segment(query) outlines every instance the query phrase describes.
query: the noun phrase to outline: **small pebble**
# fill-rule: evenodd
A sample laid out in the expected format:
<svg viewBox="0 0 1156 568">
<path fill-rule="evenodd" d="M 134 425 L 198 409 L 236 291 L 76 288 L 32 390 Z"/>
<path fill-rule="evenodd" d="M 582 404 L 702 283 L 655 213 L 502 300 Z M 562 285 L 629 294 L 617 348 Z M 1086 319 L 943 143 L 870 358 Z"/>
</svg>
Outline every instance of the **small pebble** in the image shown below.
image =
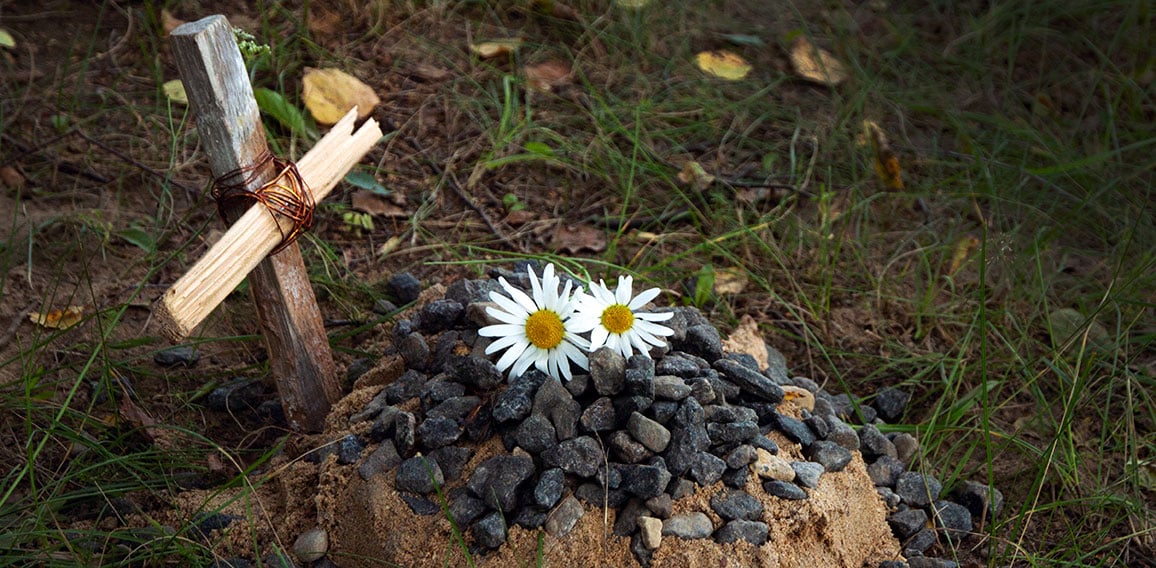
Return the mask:
<svg viewBox="0 0 1156 568">
<path fill-rule="evenodd" d="M 809 459 L 820 464 L 829 472 L 835 472 L 842 471 L 851 461 L 852 455 L 848 449 L 832 441 L 824 440 L 815 443 L 809 450 Z"/>
<path fill-rule="evenodd" d="M 653 517 L 643 516 L 637 520 L 643 544 L 648 550 L 656 550 L 661 544 L 663 532 L 663 521 Z"/>
<path fill-rule="evenodd" d="M 756 546 L 764 545 L 768 539 L 769 527 L 765 522 L 738 519 L 728 522 L 720 529 L 714 535 L 716 541 L 725 544 L 744 540 Z"/>
<path fill-rule="evenodd" d="M 177 346 L 160 350 L 154 356 L 154 361 L 157 365 L 168 368 L 177 366 L 192 367 L 200 360 L 200 354 L 194 347 L 188 346 Z"/>
<path fill-rule="evenodd" d="M 897 454 L 896 456 L 904 465 L 910 465 L 912 460 L 917 452 L 919 447 L 918 440 L 912 435 L 908 433 L 900 433 L 892 438 L 892 442 L 896 449 Z"/>
<path fill-rule="evenodd" d="M 795 471 L 795 480 L 800 486 L 808 488 L 817 488 L 819 483 L 820 478 L 825 471 L 824 466 L 814 462 L 797 461 L 791 462 L 790 467 Z"/>
<path fill-rule="evenodd" d="M 713 525 L 710 519 L 706 514 L 698 511 L 674 516 L 663 521 L 661 535 L 666 536 L 674 536 L 685 539 L 700 539 L 709 537 L 713 531 Z"/>
<path fill-rule="evenodd" d="M 763 504 L 754 497 L 744 491 L 732 490 L 717 493 L 710 500 L 711 509 L 725 520 L 757 520 L 761 518 L 764 510 Z"/>
<path fill-rule="evenodd" d="M 562 503 L 549 513 L 544 524 L 545 531 L 556 538 L 562 538 L 572 530 L 584 513 L 583 507 L 575 496 L 571 495 L 563 500 Z"/>
<path fill-rule="evenodd" d="M 494 511 L 475 522 L 470 528 L 470 532 L 473 536 L 475 542 L 479 545 L 487 549 L 496 549 L 506 542 L 507 536 L 506 527 L 502 515 L 499 511 Z"/>
<path fill-rule="evenodd" d="M 938 500 L 942 487 L 941 483 L 935 478 L 921 473 L 908 471 L 900 475 L 895 486 L 895 492 L 899 495 L 903 502 L 911 506 L 920 508 L 929 506 L 932 501 Z"/>
<path fill-rule="evenodd" d="M 756 459 L 751 466 L 752 471 L 761 478 L 779 480 L 789 482 L 793 481 L 796 475 L 795 471 L 787 460 L 772 454 L 759 447 L 756 451 Z"/>
<path fill-rule="evenodd" d="M 785 499 L 792 500 L 806 500 L 808 496 L 805 490 L 792 483 L 778 480 L 771 480 L 763 483 L 763 488 L 768 494 Z"/>
</svg>

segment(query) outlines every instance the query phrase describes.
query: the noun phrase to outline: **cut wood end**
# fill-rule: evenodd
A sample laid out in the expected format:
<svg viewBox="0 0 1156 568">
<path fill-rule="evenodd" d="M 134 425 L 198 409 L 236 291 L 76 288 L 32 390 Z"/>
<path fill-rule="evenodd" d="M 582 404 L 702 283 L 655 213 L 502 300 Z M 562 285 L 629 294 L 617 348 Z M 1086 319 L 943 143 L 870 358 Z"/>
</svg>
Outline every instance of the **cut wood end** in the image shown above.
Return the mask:
<svg viewBox="0 0 1156 568">
<path fill-rule="evenodd" d="M 171 289 L 154 304 L 153 310 L 153 314 L 158 324 L 161 335 L 174 344 L 181 342 L 189 336 L 195 326 L 191 327 L 180 321 L 174 315 L 168 303 L 172 291 Z"/>
</svg>

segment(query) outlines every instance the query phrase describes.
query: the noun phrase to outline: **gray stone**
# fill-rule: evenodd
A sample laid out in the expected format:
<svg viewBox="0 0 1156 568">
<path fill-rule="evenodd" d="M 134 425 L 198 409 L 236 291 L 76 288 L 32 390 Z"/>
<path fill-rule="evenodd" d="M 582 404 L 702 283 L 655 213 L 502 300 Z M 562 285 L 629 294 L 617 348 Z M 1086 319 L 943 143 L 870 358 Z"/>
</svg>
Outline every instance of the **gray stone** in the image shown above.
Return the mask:
<svg viewBox="0 0 1156 568">
<path fill-rule="evenodd" d="M 624 491 L 616 489 L 610 489 L 598 482 L 588 482 L 580 484 L 574 492 L 574 496 L 586 503 L 598 508 L 610 508 L 617 509 L 626 503 L 631 496 Z"/>
<path fill-rule="evenodd" d="M 399 498 L 408 505 L 413 513 L 420 516 L 429 516 L 437 514 L 441 512 L 441 508 L 438 503 L 426 497 L 407 493 L 399 493 Z"/>
<path fill-rule="evenodd" d="M 796 461 L 789 464 L 796 474 L 795 481 L 803 487 L 810 488 L 817 488 L 821 477 L 825 470 L 823 465 L 813 462 L 806 462 Z"/>
<path fill-rule="evenodd" d="M 350 390 L 355 382 L 362 376 L 374 367 L 376 363 L 374 359 L 369 357 L 361 357 L 353 360 L 349 365 L 346 371 L 345 378 L 345 383 L 346 391 Z"/>
<path fill-rule="evenodd" d="M 732 520 L 726 524 L 715 533 L 714 537 L 717 542 L 725 544 L 744 540 L 759 547 L 768 541 L 769 527 L 766 523 L 760 521 L 746 520 Z"/>
<path fill-rule="evenodd" d="M 468 490 L 462 487 L 453 489 L 449 493 L 449 500 L 448 513 L 450 518 L 460 529 L 468 526 L 485 513 L 487 508 L 484 502 L 470 494 Z"/>
<path fill-rule="evenodd" d="M 464 471 L 466 465 L 473 454 L 473 450 L 464 447 L 456 446 L 448 446 L 436 449 L 428 453 L 427 457 L 437 462 L 443 473 L 447 481 L 453 481 L 459 479 Z"/>
<path fill-rule="evenodd" d="M 603 347 L 588 355 L 589 370 L 594 387 L 598 395 L 611 396 L 619 394 L 625 386 L 626 359 L 617 351 L 607 347 Z"/>
<path fill-rule="evenodd" d="M 928 519 L 927 513 L 922 509 L 914 508 L 893 513 L 887 517 L 887 521 L 894 535 L 900 540 L 905 540 L 926 527 Z"/>
<path fill-rule="evenodd" d="M 649 550 L 656 550 L 661 544 L 663 524 L 662 521 L 653 517 L 643 516 L 637 519 L 637 524 L 640 534 L 642 544 Z"/>
<path fill-rule="evenodd" d="M 777 430 L 783 433 L 787 438 L 793 442 L 798 443 L 805 449 L 812 445 L 816 440 L 814 435 L 808 427 L 800 421 L 785 415 L 775 413 L 771 421 L 771 425 Z"/>
<path fill-rule="evenodd" d="M 682 353 L 675 352 L 667 355 L 657 362 L 655 371 L 657 375 L 675 376 L 684 379 L 689 379 L 700 376 L 703 370 L 694 360 Z"/>
<path fill-rule="evenodd" d="M 545 417 L 539 414 L 532 414 L 519 425 L 515 432 L 514 438 L 518 445 L 531 454 L 536 455 L 557 445 L 556 434 L 553 424 Z"/>
<path fill-rule="evenodd" d="M 476 522 L 470 527 L 470 531 L 476 544 L 486 549 L 496 549 L 506 542 L 507 536 L 506 528 L 502 514 L 498 511 L 493 511 Z"/>
<path fill-rule="evenodd" d="M 518 505 L 520 490 L 535 472 L 533 460 L 529 456 L 515 454 L 493 456 L 477 466 L 467 482 L 467 486 L 471 492 L 491 507 L 508 514 L 512 514 Z"/>
<path fill-rule="evenodd" d="M 461 279 L 456 280 L 447 287 L 445 297 L 461 304 L 465 305 L 475 302 L 483 302 L 489 300 L 489 292 L 499 292 L 501 289 L 500 283 L 496 280 L 492 279 Z"/>
<path fill-rule="evenodd" d="M 685 539 L 700 539 L 709 537 L 713 531 L 713 525 L 709 517 L 701 512 L 693 512 L 679 515 L 675 515 L 663 521 L 662 536 L 674 536 Z"/>
<path fill-rule="evenodd" d="M 467 396 L 457 396 L 449 398 L 427 411 L 425 416 L 427 420 L 431 418 L 447 418 L 460 423 L 481 404 L 481 399 L 476 396 L 469 395 Z M 449 383 L 461 385 L 457 383 Z"/>
<path fill-rule="evenodd" d="M 674 478 L 670 487 L 668 487 L 669 493 L 674 500 L 679 500 L 695 493 L 696 487 L 692 481 L 684 478 Z"/>
<path fill-rule="evenodd" d="M 711 509 L 722 518 L 726 520 L 758 520 L 762 518 L 764 507 L 760 501 L 745 491 L 731 490 L 717 493 L 710 500 Z"/>
<path fill-rule="evenodd" d="M 722 475 L 721 480 L 727 487 L 739 489 L 745 488 L 751 471 L 746 467 L 740 468 L 728 468 Z"/>
<path fill-rule="evenodd" d="M 726 470 L 726 464 L 724 460 L 706 451 L 701 451 L 697 453 L 692 461 L 688 470 L 690 477 L 700 485 L 705 487 L 711 485 L 720 480 L 723 474 Z"/>
<path fill-rule="evenodd" d="M 849 450 L 858 450 L 860 447 L 860 441 L 858 433 L 850 426 L 841 420 L 830 415 L 826 420 L 832 429 L 827 439 Z"/>
<path fill-rule="evenodd" d="M 621 489 L 642 499 L 649 499 L 663 494 L 672 477 L 670 473 L 662 463 L 655 465 L 619 465 L 617 469 L 622 473 Z"/>
<path fill-rule="evenodd" d="M 336 448 L 337 463 L 341 465 L 349 465 L 357 462 L 365 447 L 363 441 L 357 436 L 353 434 L 348 434 L 339 441 Z"/>
<path fill-rule="evenodd" d="M 392 441 L 383 441 L 358 468 L 359 475 L 365 480 L 369 480 L 373 476 L 392 470 L 400 464 L 402 460 L 398 454 Z"/>
<path fill-rule="evenodd" d="M 319 527 L 315 527 L 300 534 L 293 544 L 293 550 L 298 559 L 306 563 L 311 563 L 323 557 L 327 553 L 329 545 L 328 535 L 325 529 Z"/>
<path fill-rule="evenodd" d="M 685 380 L 679 377 L 671 375 L 659 375 L 654 378 L 654 395 L 656 399 L 675 401 L 680 401 L 691 395 L 692 389 Z"/>
<path fill-rule="evenodd" d="M 687 385 L 691 387 L 692 391 L 691 397 L 696 399 L 701 404 L 710 404 L 720 402 L 720 398 L 715 391 L 711 381 L 703 378 L 695 378 L 685 380 Z"/>
<path fill-rule="evenodd" d="M 575 496 L 571 495 L 566 498 L 553 510 L 548 515 L 544 527 L 547 533 L 555 537 L 559 538 L 563 537 L 571 531 L 584 513 L 584 508 Z"/>
<path fill-rule="evenodd" d="M 759 428 L 756 422 L 751 421 L 747 422 L 728 422 L 724 423 L 716 422 L 707 422 L 706 428 L 712 445 L 734 444 L 747 442 L 760 435 Z"/>
<path fill-rule="evenodd" d="M 627 429 L 634 438 L 652 452 L 661 453 L 667 448 L 671 438 L 671 433 L 667 428 L 655 421 L 635 411 L 630 416 L 627 425 Z"/>
<path fill-rule="evenodd" d="M 728 468 L 736 469 L 743 468 L 756 460 L 757 456 L 756 448 L 749 444 L 742 444 L 728 452 L 724 459 Z"/>
<path fill-rule="evenodd" d="M 564 441 L 542 454 L 543 462 L 550 467 L 560 467 L 563 471 L 586 478 L 593 477 L 602 465 L 604 457 L 598 442 L 590 436 L 581 436 Z"/>
<path fill-rule="evenodd" d="M 890 456 L 884 455 L 877 458 L 875 462 L 870 464 L 867 468 L 867 472 L 874 485 L 878 487 L 885 487 L 894 488 L 899 477 L 905 470 L 903 464 L 897 459 Z"/>
<path fill-rule="evenodd" d="M 390 405 L 385 407 L 380 410 L 375 419 L 367 434 L 370 440 L 377 442 L 385 440 L 394 433 L 396 418 L 401 411 L 395 406 Z"/>
<path fill-rule="evenodd" d="M 394 298 L 402 304 L 407 304 L 415 302 L 419 297 L 422 289 L 420 281 L 409 272 L 403 272 L 392 275 L 387 282 L 387 288 Z"/>
<path fill-rule="evenodd" d="M 422 494 L 426 494 L 434 492 L 436 488 L 444 486 L 445 482 L 444 474 L 436 462 L 424 456 L 416 456 L 403 461 L 398 467 L 394 486 L 400 491 Z"/>
<path fill-rule="evenodd" d="M 934 530 L 925 527 L 903 543 L 904 549 L 904 555 L 910 559 L 917 555 L 923 553 L 937 542 L 937 538 Z M 913 551 L 919 554 L 910 554 L 910 551 Z"/>
<path fill-rule="evenodd" d="M 375 419 L 388 404 L 385 390 L 383 389 L 372 399 L 365 406 L 361 411 L 351 416 L 349 419 L 350 424 L 354 424 L 365 421 Z"/>
<path fill-rule="evenodd" d="M 791 383 L 812 393 L 817 393 L 820 389 L 820 385 L 809 377 L 797 376 L 791 379 Z M 828 416 L 825 413 L 824 416 Z"/>
<path fill-rule="evenodd" d="M 564 386 L 571 395 L 576 398 L 583 396 L 589 389 L 592 383 L 591 378 L 588 374 L 582 373 L 579 373 L 572 375 L 571 379 L 565 382 Z"/>
<path fill-rule="evenodd" d="M 449 379 L 478 390 L 485 391 L 493 389 L 502 383 L 504 379 L 503 375 L 490 360 L 480 356 L 472 355 L 468 356 L 453 356 L 445 364 L 444 370 Z"/>
<path fill-rule="evenodd" d="M 962 505 L 947 500 L 939 500 L 932 503 L 931 512 L 936 526 L 950 541 L 958 543 L 971 532 L 973 526 L 972 517 L 967 508 Z"/>
<path fill-rule="evenodd" d="M 547 512 L 528 507 L 524 507 L 519 510 L 514 519 L 514 524 L 532 530 L 541 527 L 544 523 L 548 515 Z"/>
<path fill-rule="evenodd" d="M 448 380 L 444 374 L 440 374 L 426 382 L 420 395 L 422 402 L 429 406 L 439 405 L 457 397 L 466 397 L 466 389 L 463 384 Z M 447 407 L 442 412 L 447 416 L 453 417 L 461 421 L 473 408 L 461 412 L 459 407 Z M 471 397 L 475 406 L 481 402 L 476 397 Z M 461 405 L 465 403 L 460 401 L 455 404 Z M 456 409 L 450 413 L 450 408 Z"/>
<path fill-rule="evenodd" d="M 612 453 L 616 458 L 627 464 L 639 463 L 654 455 L 650 451 L 633 437 L 625 430 L 620 430 L 614 432 L 610 437 L 608 443 Z"/>
<path fill-rule="evenodd" d="M 544 509 L 548 509 L 554 506 L 559 500 L 564 490 L 564 472 L 559 468 L 546 469 L 540 476 L 533 493 L 533 504 Z"/>
<path fill-rule="evenodd" d="M 748 407 L 723 404 L 712 404 L 703 406 L 705 420 L 709 422 L 729 423 L 740 422 L 758 422 L 758 415 L 754 410 Z"/>
<path fill-rule="evenodd" d="M 981 522 L 994 520 L 1002 513 L 1004 499 L 1002 494 L 997 488 L 973 481 L 967 481 L 951 492 L 952 500 L 966 507 L 973 517 Z"/>
<path fill-rule="evenodd" d="M 831 433 L 832 429 L 826 419 L 821 416 L 813 414 L 809 414 L 803 421 L 806 426 L 810 429 L 817 439 L 827 439 Z"/>
<path fill-rule="evenodd" d="M 896 511 L 901 502 L 901 498 L 890 488 L 886 487 L 877 487 L 876 489 L 877 493 L 886 506 L 889 511 Z"/>
<path fill-rule="evenodd" d="M 607 397 L 602 397 L 597 399 L 586 407 L 581 416 L 580 423 L 586 431 L 593 432 L 603 432 L 613 430 L 617 424 L 617 417 L 611 399 Z"/>
<path fill-rule="evenodd" d="M 865 461 L 870 462 L 875 461 L 878 457 L 886 455 L 896 459 L 897 455 L 895 446 L 879 431 L 877 427 L 871 424 L 868 424 L 859 429 L 860 449 Z"/>
<path fill-rule="evenodd" d="M 951 560 L 941 558 L 924 556 L 913 556 L 908 559 L 908 568 L 959 568 L 959 564 Z"/>
<path fill-rule="evenodd" d="M 919 446 L 918 440 L 912 435 L 908 433 L 898 433 L 891 440 L 896 449 L 897 454 L 896 456 L 904 465 L 909 465 L 916 454 L 918 450 Z"/>
<path fill-rule="evenodd" d="M 577 434 L 578 421 L 582 412 L 581 406 L 558 380 L 548 379 L 539 387 L 535 396 L 532 412 L 548 417 L 554 426 L 558 440 L 569 440 Z"/>
<path fill-rule="evenodd" d="M 916 472 L 909 471 L 900 475 L 895 485 L 895 491 L 900 497 L 902 501 L 913 507 L 926 507 L 939 498 L 942 488 L 941 484 L 936 478 Z"/>
<path fill-rule="evenodd" d="M 425 304 L 419 312 L 415 322 L 416 326 L 424 332 L 431 334 L 440 332 L 453 327 L 461 320 L 465 312 L 464 304 L 448 299 L 438 299 Z"/>
<path fill-rule="evenodd" d="M 767 377 L 757 371 L 732 360 L 723 358 L 714 362 L 713 367 L 741 389 L 741 391 L 774 404 L 782 402 L 784 394 L 782 388 Z"/>
<path fill-rule="evenodd" d="M 840 445 L 828 440 L 815 442 L 809 449 L 808 456 L 810 460 L 820 464 L 829 472 L 835 472 L 842 471 L 850 462 L 852 458 L 851 452 Z"/>
<path fill-rule="evenodd" d="M 768 367 L 763 373 L 778 384 L 786 384 L 789 376 L 789 371 L 787 361 L 784 355 L 773 347 L 769 345 L 765 344 L 768 357 Z"/>
<path fill-rule="evenodd" d="M 773 455 L 777 455 L 779 451 L 777 444 L 772 440 L 765 436 L 758 436 L 751 440 L 750 439 L 750 444 L 756 448 L 765 450 Z"/>
<path fill-rule="evenodd" d="M 462 436 L 462 430 L 457 421 L 450 418 L 433 417 L 425 419 L 417 428 L 416 435 L 425 449 L 431 450 L 450 445 L 457 441 Z"/>
<path fill-rule="evenodd" d="M 426 369 L 430 360 L 431 351 L 429 346 L 424 337 L 421 333 L 414 332 L 407 335 L 396 343 L 398 351 L 402 356 L 407 366 L 411 369 Z"/>
<path fill-rule="evenodd" d="M 671 440 L 668 446 L 666 456 L 669 469 L 674 475 L 681 475 L 686 472 L 697 458 L 698 453 L 708 448 L 710 444 L 710 439 L 704 424 L 704 411 L 695 398 L 691 397 L 683 401 L 672 420 L 674 427 L 671 431 Z"/>
<path fill-rule="evenodd" d="M 162 367 L 170 368 L 178 366 L 189 367 L 195 366 L 200 358 L 200 354 L 194 347 L 188 346 L 176 346 L 166 348 L 159 351 L 154 355 L 154 363 Z"/>
<path fill-rule="evenodd" d="M 547 375 L 533 369 L 511 380 L 509 386 L 496 397 L 492 414 L 495 421 L 501 423 L 523 419 L 530 414 L 536 393 L 545 380 L 550 379 Z"/>
<path fill-rule="evenodd" d="M 660 519 L 668 518 L 672 514 L 673 506 L 673 499 L 669 493 L 664 493 L 655 497 L 646 500 L 645 504 L 648 510 L 656 517 Z"/>
<path fill-rule="evenodd" d="M 411 369 L 398 378 L 392 383 L 385 387 L 386 399 L 389 404 L 397 404 L 420 396 L 423 387 L 428 378 L 425 374 L 419 372 Z"/>
<path fill-rule="evenodd" d="M 779 480 L 770 480 L 763 483 L 763 489 L 769 494 L 781 498 L 791 500 L 803 500 L 808 498 L 807 492 L 795 484 Z"/>
<path fill-rule="evenodd" d="M 707 323 L 706 324 L 692 325 L 687 328 L 686 336 L 681 345 L 682 349 L 689 353 L 703 358 L 710 362 L 717 360 L 723 356 L 723 350 L 721 338 L 717 329 Z"/>
<path fill-rule="evenodd" d="M 617 536 L 628 536 L 634 533 L 638 527 L 638 521 L 640 517 L 650 515 L 650 512 L 640 499 L 631 497 L 617 513 L 615 519 L 613 526 L 613 534 Z"/>
<path fill-rule="evenodd" d="M 911 394 L 907 392 L 894 387 L 886 387 L 876 392 L 875 396 L 871 404 L 877 412 L 880 418 L 889 423 L 895 423 L 902 417 L 911 398 Z"/>
<path fill-rule="evenodd" d="M 670 423 L 679 407 L 679 402 L 663 400 L 655 400 L 647 410 L 648 415 L 657 422 L 664 425 Z"/>
</svg>

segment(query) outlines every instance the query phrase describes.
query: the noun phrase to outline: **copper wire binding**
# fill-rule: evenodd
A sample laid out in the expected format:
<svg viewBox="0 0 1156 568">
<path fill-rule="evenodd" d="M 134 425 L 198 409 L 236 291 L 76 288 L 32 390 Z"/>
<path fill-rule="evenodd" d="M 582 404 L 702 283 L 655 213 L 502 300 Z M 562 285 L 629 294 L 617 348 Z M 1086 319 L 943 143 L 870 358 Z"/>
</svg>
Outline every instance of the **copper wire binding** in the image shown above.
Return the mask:
<svg viewBox="0 0 1156 568">
<path fill-rule="evenodd" d="M 246 207 L 255 202 L 261 202 L 276 222 L 278 214 L 294 223 L 288 233 L 277 223 L 282 239 L 269 255 L 276 254 L 291 244 L 304 232 L 312 226 L 315 204 L 312 193 L 305 183 L 295 163 L 275 157 L 266 150 L 252 165 L 233 170 L 215 179 L 210 194 L 217 204 L 219 214 L 225 220 L 225 212 L 240 207 Z M 270 165 L 278 172 L 274 178 L 255 190 L 248 189 Z M 231 179 L 239 179 L 231 184 L 222 181 Z"/>
</svg>

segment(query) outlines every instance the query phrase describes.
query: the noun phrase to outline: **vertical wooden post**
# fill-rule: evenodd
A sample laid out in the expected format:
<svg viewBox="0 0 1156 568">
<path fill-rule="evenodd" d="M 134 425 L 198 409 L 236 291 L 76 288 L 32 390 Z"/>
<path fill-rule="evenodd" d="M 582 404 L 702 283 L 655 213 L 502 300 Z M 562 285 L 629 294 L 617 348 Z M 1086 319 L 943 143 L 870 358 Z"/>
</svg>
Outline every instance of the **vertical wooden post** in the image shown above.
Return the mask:
<svg viewBox="0 0 1156 568">
<path fill-rule="evenodd" d="M 320 313 L 297 243 L 262 261 L 249 277 L 262 335 L 266 343 L 271 368 L 290 428 L 301 431 L 320 432 L 332 404 L 341 396 L 335 367 Z M 213 174 L 218 177 L 242 167 L 252 166 L 267 149 L 263 126 L 245 67 L 230 25 L 224 16 L 216 15 L 182 25 L 171 33 L 171 44 Z M 269 181 L 275 173 L 270 167 L 250 175 L 253 190 Z M 231 223 L 241 216 L 247 208 L 224 212 Z"/>
</svg>

